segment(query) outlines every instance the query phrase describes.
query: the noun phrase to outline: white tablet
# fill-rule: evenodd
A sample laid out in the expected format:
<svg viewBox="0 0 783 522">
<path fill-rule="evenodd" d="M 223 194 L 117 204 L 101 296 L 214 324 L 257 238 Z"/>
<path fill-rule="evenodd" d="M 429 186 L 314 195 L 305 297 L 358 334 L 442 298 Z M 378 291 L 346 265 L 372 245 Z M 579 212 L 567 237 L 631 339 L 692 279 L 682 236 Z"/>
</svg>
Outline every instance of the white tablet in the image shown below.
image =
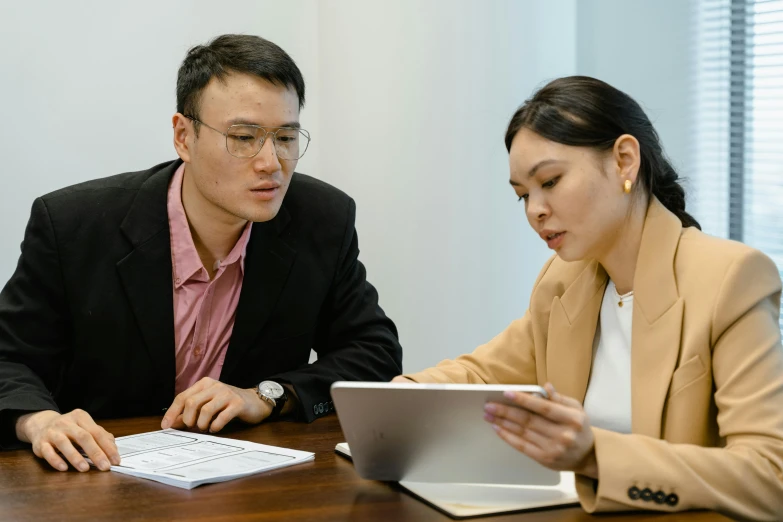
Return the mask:
<svg viewBox="0 0 783 522">
<path fill-rule="evenodd" d="M 483 418 L 485 402 L 509 403 L 502 393 L 509 390 L 533 393 L 546 397 L 546 390 L 535 385 L 479 385 L 349 382 L 335 382 L 331 388 L 332 398 L 357 471 L 362 478 L 387 481 L 505 484 L 540 486 L 554 486 L 560 482 L 561 473 L 547 469 L 505 443 Z"/>
</svg>

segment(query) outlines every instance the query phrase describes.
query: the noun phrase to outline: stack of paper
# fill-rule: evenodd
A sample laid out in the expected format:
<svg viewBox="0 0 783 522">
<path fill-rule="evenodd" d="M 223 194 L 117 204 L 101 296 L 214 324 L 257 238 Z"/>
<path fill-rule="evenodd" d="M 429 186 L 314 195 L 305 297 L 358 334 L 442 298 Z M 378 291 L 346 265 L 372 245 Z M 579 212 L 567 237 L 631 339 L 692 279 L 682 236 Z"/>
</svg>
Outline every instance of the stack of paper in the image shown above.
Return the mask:
<svg viewBox="0 0 783 522">
<path fill-rule="evenodd" d="M 511 485 L 497 484 L 428 483 L 421 482 L 399 481 L 400 485 L 414 496 L 454 518 L 463 518 L 493 514 L 523 511 L 548 507 L 561 507 L 578 505 L 578 497 L 575 487 L 575 477 L 573 473 L 561 472 L 561 482 L 554 486 Z M 339 443 L 334 450 L 339 454 L 351 459 L 350 449 L 347 443 Z"/>
<path fill-rule="evenodd" d="M 117 438 L 116 443 L 121 459 L 121 465 L 111 467 L 112 471 L 148 479 L 189 490 L 205 483 L 221 482 L 314 460 L 314 453 L 287 449 L 244 441 L 169 429 Z"/>
<path fill-rule="evenodd" d="M 430 483 L 400 481 L 400 485 L 418 498 L 455 518 L 459 518 L 530 510 L 543 508 L 573 506 L 578 504 L 578 497 L 575 489 L 573 473 L 563 473 L 563 479 L 557 487 L 542 487 L 518 485 Z"/>
</svg>

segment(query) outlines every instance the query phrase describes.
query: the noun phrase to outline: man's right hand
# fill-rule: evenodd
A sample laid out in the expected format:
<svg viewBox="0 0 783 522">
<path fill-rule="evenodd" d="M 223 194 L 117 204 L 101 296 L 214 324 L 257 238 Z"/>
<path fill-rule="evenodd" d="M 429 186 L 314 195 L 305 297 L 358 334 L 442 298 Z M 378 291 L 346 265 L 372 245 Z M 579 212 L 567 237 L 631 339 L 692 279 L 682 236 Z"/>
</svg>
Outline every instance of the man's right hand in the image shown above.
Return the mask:
<svg viewBox="0 0 783 522">
<path fill-rule="evenodd" d="M 399 375 L 395 377 L 389 382 L 396 383 L 406 383 L 410 384 L 411 383 L 415 383 L 415 381 L 411 381 L 413 380 L 407 378 L 402 375 Z"/>
<path fill-rule="evenodd" d="M 68 469 L 68 462 L 81 472 L 89 471 L 90 466 L 76 447 L 80 447 L 101 471 L 108 471 L 111 464 L 119 465 L 120 457 L 112 434 L 96 424 L 87 412 L 78 409 L 64 415 L 50 410 L 21 415 L 16 422 L 16 434 L 19 441 L 31 443 L 34 454 L 44 459 L 57 470 L 64 471 Z"/>
</svg>

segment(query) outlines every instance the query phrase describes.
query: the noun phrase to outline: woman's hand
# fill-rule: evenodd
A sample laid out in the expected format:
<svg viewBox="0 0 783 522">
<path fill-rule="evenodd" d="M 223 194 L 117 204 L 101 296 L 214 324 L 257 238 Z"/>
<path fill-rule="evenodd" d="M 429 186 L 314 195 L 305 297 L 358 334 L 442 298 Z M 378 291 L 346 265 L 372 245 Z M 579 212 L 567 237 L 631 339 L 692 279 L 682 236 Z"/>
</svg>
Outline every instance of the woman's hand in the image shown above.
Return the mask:
<svg viewBox="0 0 783 522">
<path fill-rule="evenodd" d="M 505 392 L 505 396 L 513 401 L 514 406 L 488 402 L 485 406 L 485 420 L 489 422 L 503 440 L 516 449 L 550 469 L 561 471 L 570 471 L 596 479 L 599 478 L 594 448 L 594 436 L 586 414 L 579 402 L 572 398 L 559 395 L 551 384 L 547 383 L 545 387 L 551 399 L 545 399 L 527 393 L 513 392 Z"/>
<path fill-rule="evenodd" d="M 393 378 L 390 382 L 395 383 L 401 383 L 406 384 L 404 383 L 410 384 L 415 382 L 401 375 L 398 375 Z"/>
</svg>

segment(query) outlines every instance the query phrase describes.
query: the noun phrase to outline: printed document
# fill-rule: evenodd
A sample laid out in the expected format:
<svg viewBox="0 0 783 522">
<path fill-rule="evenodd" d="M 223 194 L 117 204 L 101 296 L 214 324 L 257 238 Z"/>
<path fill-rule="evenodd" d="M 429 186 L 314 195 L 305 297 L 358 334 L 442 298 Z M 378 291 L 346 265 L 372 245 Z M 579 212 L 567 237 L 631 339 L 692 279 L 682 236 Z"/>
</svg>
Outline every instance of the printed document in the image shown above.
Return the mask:
<svg viewBox="0 0 783 522">
<path fill-rule="evenodd" d="M 221 482 L 310 461 L 315 457 L 313 453 L 271 446 L 250 442 L 176 430 L 169 429 L 121 437 L 115 440 L 121 459 L 121 465 L 111 467 L 112 471 L 144 478 L 187 489 L 208 483 Z"/>
</svg>

